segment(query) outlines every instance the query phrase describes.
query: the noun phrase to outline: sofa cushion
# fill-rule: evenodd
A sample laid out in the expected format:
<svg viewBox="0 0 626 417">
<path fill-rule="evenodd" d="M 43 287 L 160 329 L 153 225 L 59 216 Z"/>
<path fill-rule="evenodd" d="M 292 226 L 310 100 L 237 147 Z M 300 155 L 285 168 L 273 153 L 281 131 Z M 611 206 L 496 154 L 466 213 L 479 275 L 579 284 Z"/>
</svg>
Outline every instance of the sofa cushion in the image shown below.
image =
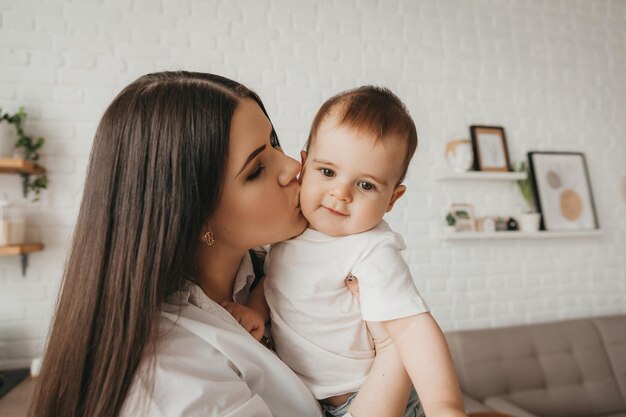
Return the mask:
<svg viewBox="0 0 626 417">
<path fill-rule="evenodd" d="M 601 325 L 590 319 L 580 319 L 549 323 L 502 328 L 453 332 L 446 335 L 457 370 L 461 387 L 464 392 L 482 401 L 490 397 L 498 397 L 539 416 L 572 417 L 596 416 L 623 412 L 626 408 L 623 395 L 622 381 L 618 384 L 612 368 L 613 362 L 623 366 L 624 355 L 621 351 L 624 339 L 620 337 L 611 343 L 616 359 L 608 357 L 599 327 L 604 326 L 607 333 L 614 335 L 614 327 L 620 325 L 626 329 L 626 316 L 620 316 Z M 621 380 L 626 377 L 622 368 Z"/>
<path fill-rule="evenodd" d="M 614 316 L 610 317 L 601 317 L 593 320 L 599 331 L 604 342 L 609 359 L 624 402 L 626 402 L 626 321 L 623 316 Z"/>
</svg>

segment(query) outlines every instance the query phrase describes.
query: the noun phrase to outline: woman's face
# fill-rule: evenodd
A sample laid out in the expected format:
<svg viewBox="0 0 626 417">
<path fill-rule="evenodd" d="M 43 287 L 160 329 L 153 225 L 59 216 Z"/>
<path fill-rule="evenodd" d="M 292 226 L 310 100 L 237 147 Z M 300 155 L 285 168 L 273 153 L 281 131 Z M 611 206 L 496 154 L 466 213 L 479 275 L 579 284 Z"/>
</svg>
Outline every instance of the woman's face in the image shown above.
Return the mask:
<svg viewBox="0 0 626 417">
<path fill-rule="evenodd" d="M 285 155 L 277 142 L 271 138 L 272 126 L 257 103 L 251 99 L 242 99 L 238 105 L 231 120 L 229 154 L 222 198 L 214 215 L 209 224 L 213 231 L 216 244 L 238 249 L 247 249 L 288 239 L 301 233 L 305 228 L 307 223 L 301 212 L 299 204 L 299 193 L 300 187 L 296 179 L 301 167 L 297 161 Z"/>
</svg>

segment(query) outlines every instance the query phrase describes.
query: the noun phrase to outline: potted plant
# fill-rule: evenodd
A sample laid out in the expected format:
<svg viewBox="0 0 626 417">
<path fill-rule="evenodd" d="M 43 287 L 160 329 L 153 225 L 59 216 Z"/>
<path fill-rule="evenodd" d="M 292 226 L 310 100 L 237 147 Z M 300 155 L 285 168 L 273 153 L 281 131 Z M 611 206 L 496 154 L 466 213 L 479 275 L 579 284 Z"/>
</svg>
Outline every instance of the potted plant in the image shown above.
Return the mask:
<svg viewBox="0 0 626 417">
<path fill-rule="evenodd" d="M 16 136 L 9 130 L 0 130 L 4 135 L 0 137 L 0 157 L 9 157 L 25 159 L 29 161 L 36 162 L 40 159 L 39 151 L 46 140 L 42 137 L 38 137 L 34 139 L 26 134 L 24 130 L 24 125 L 27 114 L 22 106 L 17 113 L 13 114 L 5 113 L 0 108 L 0 125 L 14 125 Z M 47 175 L 44 173 L 37 175 L 33 175 L 23 174 L 25 183 L 24 190 L 25 197 L 29 191 L 34 193 L 33 201 L 38 201 L 42 190 L 47 188 L 48 180 Z"/>
<path fill-rule="evenodd" d="M 520 172 L 524 172 L 527 176 L 523 179 L 517 180 L 518 187 L 524 199 L 526 207 L 526 211 L 519 217 L 519 230 L 525 232 L 534 232 L 539 230 L 540 214 L 534 209 L 533 194 L 533 186 L 527 166 L 526 161 L 520 161 L 515 166 L 515 171 Z"/>
<path fill-rule="evenodd" d="M 455 226 L 456 222 L 455 218 L 451 212 L 448 212 L 445 218 L 447 226 L 446 231 L 449 233 L 455 232 L 456 230 Z"/>
</svg>

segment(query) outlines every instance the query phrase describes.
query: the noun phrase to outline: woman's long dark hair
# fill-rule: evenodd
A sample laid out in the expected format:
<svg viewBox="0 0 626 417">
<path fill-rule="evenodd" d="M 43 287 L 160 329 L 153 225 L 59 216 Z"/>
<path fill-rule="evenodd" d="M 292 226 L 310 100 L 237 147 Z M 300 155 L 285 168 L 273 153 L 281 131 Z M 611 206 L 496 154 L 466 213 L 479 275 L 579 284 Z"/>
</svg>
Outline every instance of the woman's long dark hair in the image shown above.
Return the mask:
<svg viewBox="0 0 626 417">
<path fill-rule="evenodd" d="M 30 409 L 31 417 L 94 417 L 117 416 L 127 395 L 134 376 L 142 360 L 151 358 L 158 332 L 159 313 L 166 296 L 180 288 L 186 276 L 192 275 L 193 261 L 203 223 L 210 217 L 218 205 L 228 156 L 230 123 L 238 102 L 243 98 L 253 98 L 264 109 L 258 96 L 240 84 L 216 75 L 185 72 L 165 72 L 142 76 L 123 90 L 108 107 L 97 129 L 91 153 L 82 201 L 55 315 L 49 336 L 40 378 Z"/>
</svg>

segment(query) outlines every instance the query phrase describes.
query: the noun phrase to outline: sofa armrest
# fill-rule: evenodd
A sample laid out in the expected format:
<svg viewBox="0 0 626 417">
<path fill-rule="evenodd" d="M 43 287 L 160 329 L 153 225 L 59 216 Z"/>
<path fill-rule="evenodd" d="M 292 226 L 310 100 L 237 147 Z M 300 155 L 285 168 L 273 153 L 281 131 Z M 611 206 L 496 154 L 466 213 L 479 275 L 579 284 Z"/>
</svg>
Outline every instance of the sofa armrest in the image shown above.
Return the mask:
<svg viewBox="0 0 626 417">
<path fill-rule="evenodd" d="M 478 412 L 493 411 L 477 400 L 463 393 L 463 399 L 466 413 L 473 413 Z"/>
<path fill-rule="evenodd" d="M 486 405 L 494 410 L 517 417 L 537 417 L 536 415 L 532 414 L 527 411 L 500 397 L 489 397 L 484 402 Z"/>
</svg>

